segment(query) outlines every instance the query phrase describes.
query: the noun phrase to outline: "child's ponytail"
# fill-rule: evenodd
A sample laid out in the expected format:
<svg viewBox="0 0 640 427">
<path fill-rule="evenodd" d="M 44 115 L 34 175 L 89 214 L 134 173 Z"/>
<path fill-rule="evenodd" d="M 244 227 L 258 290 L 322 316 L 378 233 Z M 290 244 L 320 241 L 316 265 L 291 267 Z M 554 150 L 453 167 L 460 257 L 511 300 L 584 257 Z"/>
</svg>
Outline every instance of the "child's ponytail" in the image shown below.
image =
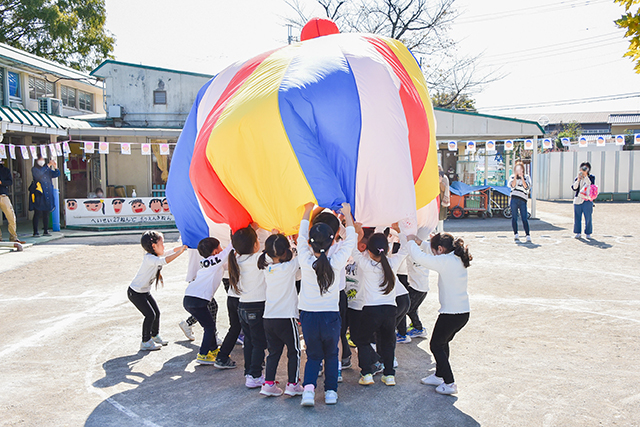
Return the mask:
<svg viewBox="0 0 640 427">
<path fill-rule="evenodd" d="M 258 260 L 257 265 L 260 270 L 265 270 L 268 265 L 268 263 L 266 259 L 267 252 L 265 249 L 260 256 Z"/>
<path fill-rule="evenodd" d="M 380 262 L 383 272 L 383 280 L 380 286 L 384 295 L 388 295 L 395 288 L 395 276 L 387 258 L 388 248 L 388 239 L 383 233 L 374 233 L 369 239 L 367 245 L 367 249 L 371 254 L 380 258 Z"/>
<path fill-rule="evenodd" d="M 471 254 L 469 253 L 468 246 L 465 247 L 463 239 L 457 237 L 453 243 L 454 248 L 453 251 L 455 255 L 459 257 L 462 261 L 466 269 L 470 266 L 470 262 L 473 258 Z"/>
<path fill-rule="evenodd" d="M 228 261 L 229 281 L 231 287 L 236 294 L 240 294 L 240 289 L 238 285 L 240 277 L 240 272 L 239 267 L 236 256 L 236 252 L 233 248 L 229 254 Z"/>
<path fill-rule="evenodd" d="M 331 246 L 335 237 L 330 226 L 324 223 L 317 223 L 309 230 L 309 243 L 315 253 L 321 254 L 314 262 L 312 266 L 316 273 L 317 281 L 321 295 L 327 292 L 329 288 L 333 283 L 335 278 L 335 274 L 326 253 Z"/>
<path fill-rule="evenodd" d="M 291 250 L 290 242 L 286 236 L 282 234 L 273 234 L 266 239 L 265 244 L 265 248 L 258 260 L 258 269 L 264 270 L 269 264 L 266 259 L 267 255 L 273 260 L 277 259 L 280 262 L 286 262 L 291 261 L 293 257 L 293 253 Z"/>
</svg>

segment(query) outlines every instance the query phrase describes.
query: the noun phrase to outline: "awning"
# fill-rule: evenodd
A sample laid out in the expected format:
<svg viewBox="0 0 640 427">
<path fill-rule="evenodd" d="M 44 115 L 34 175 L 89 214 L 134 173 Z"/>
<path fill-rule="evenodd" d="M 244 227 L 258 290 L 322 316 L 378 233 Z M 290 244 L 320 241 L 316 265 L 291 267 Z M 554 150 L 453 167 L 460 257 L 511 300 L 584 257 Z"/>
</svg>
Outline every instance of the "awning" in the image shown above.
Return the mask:
<svg viewBox="0 0 640 427">
<path fill-rule="evenodd" d="M 0 120 L 3 132 L 10 131 L 37 134 L 42 134 L 68 136 L 68 129 L 73 128 L 90 128 L 91 126 L 86 122 L 69 118 L 54 116 L 36 111 L 25 110 L 4 106 L 0 106 Z"/>
</svg>

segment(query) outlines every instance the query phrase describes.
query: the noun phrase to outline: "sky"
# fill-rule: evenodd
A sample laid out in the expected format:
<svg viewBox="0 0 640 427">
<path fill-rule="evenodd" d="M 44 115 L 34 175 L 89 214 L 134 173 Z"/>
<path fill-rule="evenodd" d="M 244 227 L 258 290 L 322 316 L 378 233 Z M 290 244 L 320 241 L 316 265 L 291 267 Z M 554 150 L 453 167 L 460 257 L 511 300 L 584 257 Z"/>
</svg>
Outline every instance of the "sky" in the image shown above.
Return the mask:
<svg viewBox="0 0 640 427">
<path fill-rule="evenodd" d="M 571 112 L 620 111 L 640 110 L 640 97 L 594 102 L 582 102 L 565 105 L 548 105 L 571 100 L 597 99 L 601 97 L 640 93 L 640 74 L 634 73 L 632 60 L 622 57 L 628 45 L 623 31 L 612 22 L 623 13 L 622 7 L 609 0 L 456 0 L 455 7 L 459 14 L 448 33 L 457 43 L 455 54 L 461 57 L 481 55 L 478 61 L 478 72 L 494 72 L 504 77 L 489 84 L 474 96 L 478 110 L 485 113 L 509 116 Z M 115 58 L 121 61 L 202 73 L 215 74 L 234 62 L 286 44 L 288 36 L 284 18 L 293 13 L 283 0 L 183 0 L 179 2 L 164 0 L 106 0 L 107 27 L 116 37 Z"/>
</svg>

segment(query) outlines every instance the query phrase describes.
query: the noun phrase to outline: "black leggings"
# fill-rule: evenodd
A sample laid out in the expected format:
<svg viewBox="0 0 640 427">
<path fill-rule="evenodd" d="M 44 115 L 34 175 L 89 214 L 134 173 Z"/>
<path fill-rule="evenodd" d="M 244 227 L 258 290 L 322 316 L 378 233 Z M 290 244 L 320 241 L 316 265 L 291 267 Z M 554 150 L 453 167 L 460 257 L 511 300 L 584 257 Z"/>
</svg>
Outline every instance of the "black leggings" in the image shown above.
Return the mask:
<svg viewBox="0 0 640 427">
<path fill-rule="evenodd" d="M 443 379 L 446 384 L 450 384 L 454 382 L 454 378 L 449 361 L 449 344 L 457 333 L 465 326 L 469 319 L 469 313 L 463 313 L 461 314 L 440 314 L 435 324 L 430 343 L 430 348 L 436 363 L 436 371 L 435 375 Z"/>
<path fill-rule="evenodd" d="M 216 326 L 215 317 L 213 317 L 209 308 L 210 303 L 205 299 L 189 296 L 185 296 L 183 300 L 183 305 L 185 309 L 194 316 L 204 329 L 204 333 L 200 349 L 199 354 L 206 356 L 210 351 L 214 351 L 218 348 L 216 340 Z"/>
<path fill-rule="evenodd" d="M 41 216 L 44 230 L 44 234 L 48 232 L 49 224 L 49 211 L 34 210 L 33 223 L 33 232 L 34 234 L 38 233 L 38 223 Z"/>
<path fill-rule="evenodd" d="M 348 306 L 347 302 L 347 298 L 345 290 L 340 291 L 339 310 L 341 319 L 341 323 L 340 338 L 342 345 L 342 353 L 341 358 L 344 359 L 351 357 L 351 350 L 346 337 L 347 327 L 348 329 L 347 310 Z"/>
<path fill-rule="evenodd" d="M 238 313 L 244 336 L 244 341 L 245 375 L 250 375 L 254 378 L 259 378 L 262 376 L 263 366 L 267 344 L 264 326 L 263 317 L 265 306 L 265 302 L 240 302 L 238 308 Z"/>
<path fill-rule="evenodd" d="M 410 308 L 411 301 L 409 294 L 405 294 L 396 297 L 396 329 L 403 321 L 405 324 L 405 336 L 406 334 L 406 316 Z"/>
<path fill-rule="evenodd" d="M 264 328 L 267 342 L 268 354 L 266 359 L 265 378 L 266 381 L 275 381 L 276 371 L 285 345 L 287 346 L 288 366 L 288 383 L 298 383 L 300 376 L 300 360 L 301 354 L 297 319 L 292 318 L 286 319 L 263 319 Z"/>
<path fill-rule="evenodd" d="M 147 293 L 138 293 L 129 287 L 127 293 L 129 299 L 144 316 L 144 319 L 142 327 L 142 341 L 145 342 L 149 341 L 151 337 L 159 334 L 160 311 L 156 302 L 149 292 Z"/>
<path fill-rule="evenodd" d="M 235 345 L 241 331 L 240 319 L 238 313 L 239 297 L 233 297 L 227 296 L 227 307 L 230 327 L 228 331 L 221 346 L 217 357 L 220 361 L 225 362 L 229 359 L 229 356 Z"/>
<path fill-rule="evenodd" d="M 210 302 L 206 305 L 214 321 L 217 319 L 218 305 L 215 299 L 216 298 L 212 298 Z M 186 321 L 189 326 L 193 326 L 194 324 L 198 323 L 198 321 L 195 316 L 191 315 Z"/>
<path fill-rule="evenodd" d="M 363 307 L 360 329 L 362 340 L 358 348 L 359 352 L 359 357 L 363 358 L 361 366 L 362 375 L 373 374 L 373 364 L 378 361 L 378 354 L 382 357 L 384 365 L 384 375 L 395 375 L 395 370 L 393 366 L 396 342 L 395 328 L 396 312 L 396 307 L 391 305 L 382 305 L 378 306 L 367 306 Z M 374 334 L 377 338 L 377 355 L 369 343 L 374 341 Z"/>
</svg>

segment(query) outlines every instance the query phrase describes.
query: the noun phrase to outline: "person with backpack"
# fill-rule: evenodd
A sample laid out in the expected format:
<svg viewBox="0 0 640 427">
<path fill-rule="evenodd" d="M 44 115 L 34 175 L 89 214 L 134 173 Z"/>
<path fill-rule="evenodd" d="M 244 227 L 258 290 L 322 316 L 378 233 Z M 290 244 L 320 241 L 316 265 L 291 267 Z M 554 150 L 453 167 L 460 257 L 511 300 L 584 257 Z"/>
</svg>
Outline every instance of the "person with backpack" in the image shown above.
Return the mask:
<svg viewBox="0 0 640 427">
<path fill-rule="evenodd" d="M 571 187 L 575 191 L 575 195 L 573 203 L 574 207 L 574 231 L 576 240 L 581 238 L 582 222 L 582 218 L 584 215 L 585 223 L 585 234 L 587 239 L 591 239 L 592 226 L 593 201 L 597 193 L 597 186 L 595 189 L 595 177 L 590 174 L 591 170 L 591 166 L 589 162 L 583 162 L 580 166 L 580 170 Z"/>
</svg>

